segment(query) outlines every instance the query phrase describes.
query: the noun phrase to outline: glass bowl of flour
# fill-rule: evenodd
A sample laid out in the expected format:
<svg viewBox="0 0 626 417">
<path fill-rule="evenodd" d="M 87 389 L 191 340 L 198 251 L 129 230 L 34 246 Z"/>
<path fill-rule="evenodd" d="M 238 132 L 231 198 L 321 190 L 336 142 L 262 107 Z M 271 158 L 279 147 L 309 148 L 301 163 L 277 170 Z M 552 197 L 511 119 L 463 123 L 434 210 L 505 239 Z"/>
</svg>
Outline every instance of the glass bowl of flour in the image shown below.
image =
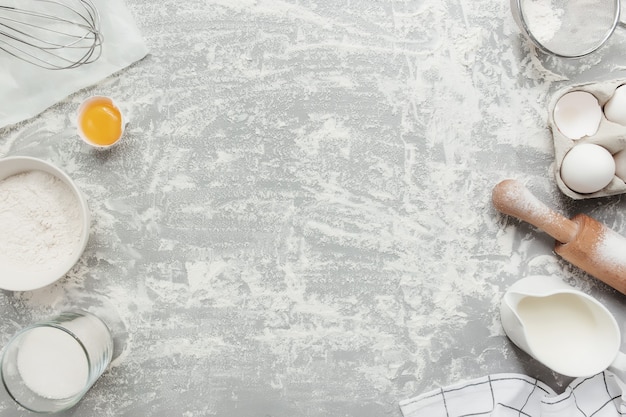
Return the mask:
<svg viewBox="0 0 626 417">
<path fill-rule="evenodd" d="M 25 291 L 37 289 L 48 285 L 63 277 L 77 263 L 85 248 L 89 237 L 90 219 L 90 212 L 85 198 L 72 179 L 64 172 L 51 163 L 32 157 L 14 156 L 0 159 L 0 241 L 0 289 L 12 291 Z"/>
</svg>

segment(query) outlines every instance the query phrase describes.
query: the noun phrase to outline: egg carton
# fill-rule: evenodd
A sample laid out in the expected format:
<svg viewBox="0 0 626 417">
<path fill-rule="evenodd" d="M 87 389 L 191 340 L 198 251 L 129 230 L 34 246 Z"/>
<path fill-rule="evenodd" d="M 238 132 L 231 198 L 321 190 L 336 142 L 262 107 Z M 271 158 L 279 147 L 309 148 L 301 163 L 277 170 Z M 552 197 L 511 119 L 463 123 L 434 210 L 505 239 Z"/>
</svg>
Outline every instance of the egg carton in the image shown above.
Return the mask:
<svg viewBox="0 0 626 417">
<path fill-rule="evenodd" d="M 565 155 L 577 144 L 589 143 L 601 146 L 608 150 L 613 156 L 626 148 L 626 126 L 608 120 L 604 112 L 606 103 L 612 98 L 617 88 L 626 84 L 626 79 L 618 79 L 610 81 L 595 83 L 587 83 L 570 86 L 559 91 L 554 95 L 549 104 L 549 115 L 548 120 L 554 143 L 555 155 L 554 172 L 559 189 L 566 195 L 573 199 L 584 199 L 608 196 L 626 193 L 626 182 L 615 174 L 608 185 L 598 191 L 584 194 L 570 189 L 563 180 L 561 176 L 561 168 Z M 597 131 L 591 135 L 586 135 L 578 139 L 572 139 L 561 132 L 555 120 L 554 111 L 557 104 L 564 95 L 575 91 L 582 91 L 592 94 L 597 100 L 602 112 L 601 117 Z M 626 103 L 624 103 L 624 111 L 626 114 Z"/>
</svg>

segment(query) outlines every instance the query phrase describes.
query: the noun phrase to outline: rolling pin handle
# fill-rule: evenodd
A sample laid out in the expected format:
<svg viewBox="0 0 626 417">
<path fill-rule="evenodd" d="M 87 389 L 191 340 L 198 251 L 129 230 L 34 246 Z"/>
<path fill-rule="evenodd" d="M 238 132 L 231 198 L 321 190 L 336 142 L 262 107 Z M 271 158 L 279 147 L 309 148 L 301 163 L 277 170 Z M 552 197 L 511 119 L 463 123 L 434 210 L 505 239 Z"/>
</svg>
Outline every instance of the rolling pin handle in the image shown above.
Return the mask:
<svg viewBox="0 0 626 417">
<path fill-rule="evenodd" d="M 508 179 L 497 184 L 493 189 L 492 198 L 493 204 L 497 210 L 503 213 L 527 222 L 537 227 L 547 233 L 558 241 L 564 244 L 571 242 L 576 238 L 579 228 L 578 224 L 550 209 L 541 202 L 522 184 L 518 180 Z"/>
</svg>

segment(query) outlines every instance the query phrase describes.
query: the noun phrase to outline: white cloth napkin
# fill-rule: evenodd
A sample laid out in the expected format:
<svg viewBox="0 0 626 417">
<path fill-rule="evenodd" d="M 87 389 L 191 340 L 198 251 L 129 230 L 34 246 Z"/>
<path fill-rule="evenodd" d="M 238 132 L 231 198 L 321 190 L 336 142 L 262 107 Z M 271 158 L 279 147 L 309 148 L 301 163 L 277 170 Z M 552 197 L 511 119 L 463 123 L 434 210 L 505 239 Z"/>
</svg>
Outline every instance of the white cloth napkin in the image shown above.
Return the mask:
<svg viewBox="0 0 626 417">
<path fill-rule="evenodd" d="M 626 412 L 626 406 L 622 397 L 623 392 L 620 381 L 610 372 L 604 372 L 589 378 L 580 378 L 573 381 L 562 394 L 557 394 L 545 384 L 533 378 L 519 374 L 495 374 L 432 391 L 401 402 L 400 407 L 404 417 L 459 417 L 466 416 L 521 417 L 622 417 Z"/>
<path fill-rule="evenodd" d="M 104 37 L 102 54 L 96 62 L 68 70 L 46 70 L 17 59 L 0 50 L 0 122 L 0 128 L 31 118 L 75 92 L 98 82 L 116 72 L 143 58 L 148 52 L 147 47 L 132 17 L 123 0 L 92 0 L 100 14 L 101 32 Z"/>
</svg>

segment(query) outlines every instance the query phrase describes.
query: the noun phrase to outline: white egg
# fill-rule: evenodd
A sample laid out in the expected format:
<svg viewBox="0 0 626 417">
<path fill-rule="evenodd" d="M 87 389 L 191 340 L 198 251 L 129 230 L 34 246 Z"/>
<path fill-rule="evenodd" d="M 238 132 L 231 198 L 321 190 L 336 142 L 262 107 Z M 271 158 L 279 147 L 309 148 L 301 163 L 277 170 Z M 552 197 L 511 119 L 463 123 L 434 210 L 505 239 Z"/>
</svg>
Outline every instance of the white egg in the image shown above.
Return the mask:
<svg viewBox="0 0 626 417">
<path fill-rule="evenodd" d="M 567 187 L 576 192 L 583 194 L 594 193 L 604 188 L 611 182 L 615 175 L 616 165 L 612 155 L 607 149 L 601 146 L 593 144 L 579 144 L 570 149 L 563 159 L 560 170 L 560 174 L 563 181 Z"/>
<path fill-rule="evenodd" d="M 608 120 L 622 125 L 626 125 L 626 85 L 622 85 L 616 89 L 613 95 L 605 105 L 604 110 L 605 115 Z"/>
<path fill-rule="evenodd" d="M 622 150 L 614 155 L 614 159 L 616 167 L 615 170 L 616 176 L 617 176 L 625 182 L 626 182 L 626 150 Z"/>
<path fill-rule="evenodd" d="M 553 113 L 554 121 L 558 129 L 567 137 L 574 140 L 579 139 L 585 136 L 590 136 L 596 133 L 603 115 L 601 107 L 596 97 L 590 93 L 583 91 L 573 91 L 562 96 L 556 103 Z"/>
</svg>

